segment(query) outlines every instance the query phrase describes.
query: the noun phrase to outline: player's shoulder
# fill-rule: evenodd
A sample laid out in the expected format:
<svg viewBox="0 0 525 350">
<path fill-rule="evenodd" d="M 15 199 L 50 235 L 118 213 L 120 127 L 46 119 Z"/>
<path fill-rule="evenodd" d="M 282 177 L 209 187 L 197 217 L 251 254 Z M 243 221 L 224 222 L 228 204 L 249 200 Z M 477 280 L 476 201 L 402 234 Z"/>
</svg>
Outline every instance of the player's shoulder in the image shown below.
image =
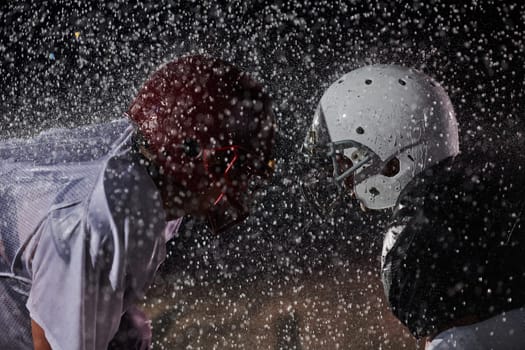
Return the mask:
<svg viewBox="0 0 525 350">
<path fill-rule="evenodd" d="M 484 222 L 489 218 L 494 224 L 501 225 L 515 222 L 515 216 L 523 211 L 525 192 L 523 185 L 525 181 L 522 156 L 512 156 L 512 152 L 504 153 L 510 157 L 505 157 L 500 153 L 483 152 L 483 150 L 472 149 L 453 158 L 449 158 L 427 169 L 416 176 L 403 190 L 393 211 L 390 226 L 404 225 L 409 222 L 416 223 L 421 230 L 423 224 L 425 229 L 433 231 L 451 227 L 459 231 L 484 230 Z"/>
<path fill-rule="evenodd" d="M 445 203 L 491 201 L 498 198 L 517 202 L 521 196 L 516 194 L 523 192 L 521 188 L 525 179 L 524 172 L 525 163 L 523 155 L 513 152 L 492 152 L 473 148 L 454 157 L 449 158 L 425 170 L 416 176 L 406 187 L 401 194 L 399 203 L 424 202 Z"/>
<path fill-rule="evenodd" d="M 106 208 L 105 217 L 112 222 L 116 223 L 118 227 L 124 225 L 133 225 L 142 227 L 133 227 L 133 234 L 137 234 L 147 227 L 152 231 L 161 230 L 165 222 L 165 216 L 162 199 L 159 191 L 142 160 L 140 154 L 132 147 L 131 142 L 125 142 L 121 148 L 117 149 L 114 155 L 109 158 L 103 173 L 99 180 L 99 187 L 94 194 L 93 203 L 103 201 Z M 94 204 L 90 207 L 94 210 L 100 210 L 101 205 Z"/>
</svg>

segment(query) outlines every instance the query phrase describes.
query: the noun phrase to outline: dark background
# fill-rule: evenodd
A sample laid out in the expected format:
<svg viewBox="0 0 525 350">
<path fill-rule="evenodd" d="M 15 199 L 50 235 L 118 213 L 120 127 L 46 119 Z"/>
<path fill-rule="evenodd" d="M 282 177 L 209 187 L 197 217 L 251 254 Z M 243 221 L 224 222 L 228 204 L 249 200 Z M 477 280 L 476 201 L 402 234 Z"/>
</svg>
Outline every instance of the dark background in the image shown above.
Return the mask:
<svg viewBox="0 0 525 350">
<path fill-rule="evenodd" d="M 434 77 L 446 88 L 455 107 L 460 127 L 461 149 L 483 158 L 483 151 L 496 151 L 504 158 L 509 148 L 523 148 L 525 37 L 525 5 L 520 1 L 472 1 L 456 2 L 430 1 L 235 1 L 229 2 L 187 1 L 146 2 L 126 1 L 97 2 L 77 1 L 13 1 L 0 4 L 0 137 L 29 136 L 49 127 L 66 127 L 103 121 L 120 117 L 144 80 L 161 63 L 185 53 L 203 53 L 218 56 L 237 64 L 261 79 L 274 98 L 280 132 L 277 147 L 278 169 L 270 187 L 259 195 L 254 205 L 254 216 L 227 235 L 213 236 L 200 224 L 188 219 L 179 238 L 169 243 L 169 256 L 155 285 L 161 290 L 179 284 L 227 284 L 262 280 L 268 283 L 307 276 L 317 271 L 346 266 L 358 260 L 377 266 L 381 243 L 381 228 L 388 213 L 365 217 L 353 208 L 340 208 L 332 218 L 321 218 L 311 211 L 300 197 L 297 185 L 301 170 L 298 151 L 316 105 L 324 90 L 343 73 L 369 63 L 398 63 L 417 68 Z"/>
</svg>

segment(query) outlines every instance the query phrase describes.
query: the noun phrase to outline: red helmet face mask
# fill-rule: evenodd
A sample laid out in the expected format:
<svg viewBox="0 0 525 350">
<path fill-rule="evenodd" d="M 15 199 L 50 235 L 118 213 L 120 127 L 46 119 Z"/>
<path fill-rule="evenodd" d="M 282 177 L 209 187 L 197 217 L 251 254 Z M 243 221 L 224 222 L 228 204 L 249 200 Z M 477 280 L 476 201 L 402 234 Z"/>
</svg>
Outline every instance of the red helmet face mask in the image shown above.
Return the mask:
<svg viewBox="0 0 525 350">
<path fill-rule="evenodd" d="M 204 214 L 208 217 L 211 230 L 219 232 L 248 217 L 249 200 L 246 196 L 255 176 L 266 178 L 272 173 L 272 151 L 274 142 L 275 122 L 270 99 L 259 84 L 247 74 L 228 63 L 217 59 L 201 56 L 187 56 L 173 61 L 163 66 L 148 79 L 129 108 L 128 113 L 145 142 L 148 157 L 159 169 L 160 174 L 187 193 L 181 198 L 173 198 L 174 202 L 184 203 L 214 189 L 215 196 Z"/>
</svg>

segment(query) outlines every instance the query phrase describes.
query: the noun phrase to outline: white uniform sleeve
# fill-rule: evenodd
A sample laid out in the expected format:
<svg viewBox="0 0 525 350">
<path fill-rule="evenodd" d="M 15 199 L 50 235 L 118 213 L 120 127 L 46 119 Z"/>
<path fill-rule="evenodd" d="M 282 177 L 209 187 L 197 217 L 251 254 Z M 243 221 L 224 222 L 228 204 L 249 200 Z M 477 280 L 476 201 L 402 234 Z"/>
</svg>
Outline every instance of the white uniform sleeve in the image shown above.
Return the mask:
<svg viewBox="0 0 525 350">
<path fill-rule="evenodd" d="M 450 349 L 459 350 L 487 350 L 494 349 L 517 350 L 525 349 L 525 308 L 520 308 L 505 312 L 500 314 L 486 320 L 466 326 L 458 327 L 454 327 L 440 333 L 430 342 L 426 344 L 425 350 L 446 350 Z"/>
<path fill-rule="evenodd" d="M 140 183 L 151 179 L 140 176 L 137 169 L 126 169 L 126 175 L 100 179 L 89 202 L 72 203 L 53 208 L 39 230 L 39 239 L 32 263 L 33 282 L 27 306 L 33 319 L 44 329 L 47 339 L 54 350 L 94 350 L 105 349 L 118 328 L 121 316 L 128 306 L 141 296 L 165 254 L 163 231 L 165 223 L 158 193 L 150 183 Z M 118 163 L 114 174 L 122 173 Z"/>
<path fill-rule="evenodd" d="M 426 344 L 425 350 L 481 350 L 486 348 L 480 344 L 476 336 L 471 332 L 457 332 L 457 328 L 453 328 L 453 329 L 443 332 L 434 338 L 431 342 Z"/>
<path fill-rule="evenodd" d="M 107 342 L 118 327 L 122 306 L 123 291 L 112 289 L 108 276 L 110 268 L 105 261 L 108 257 L 99 256 L 95 264 L 91 264 L 91 257 L 89 253 L 89 234 L 87 226 L 83 220 L 84 210 L 82 203 L 78 203 L 53 209 L 40 228 L 38 234 L 39 240 L 32 264 L 32 284 L 27 305 L 31 317 L 43 328 L 48 341 L 54 350 L 80 349 L 104 349 L 103 342 Z M 96 324 L 103 320 L 105 324 Z"/>
</svg>

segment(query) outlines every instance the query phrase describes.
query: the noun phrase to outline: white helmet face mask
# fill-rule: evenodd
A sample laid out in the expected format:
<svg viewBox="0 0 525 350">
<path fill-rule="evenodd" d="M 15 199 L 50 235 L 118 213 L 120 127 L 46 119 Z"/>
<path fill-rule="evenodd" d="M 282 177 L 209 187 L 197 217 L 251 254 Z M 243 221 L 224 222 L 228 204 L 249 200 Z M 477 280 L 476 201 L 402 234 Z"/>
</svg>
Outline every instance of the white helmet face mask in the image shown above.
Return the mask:
<svg viewBox="0 0 525 350">
<path fill-rule="evenodd" d="M 303 152 L 310 163 L 311 171 L 303 182 L 303 190 L 308 200 L 323 212 L 329 211 L 345 192 L 352 194 L 368 209 L 386 209 L 394 206 L 402 190 L 418 173 L 442 160 L 457 154 L 459 150 L 457 123 L 451 102 L 443 88 L 431 78 L 418 71 L 395 65 L 373 65 L 357 69 L 343 76 L 328 88 L 322 97 L 303 146 Z"/>
</svg>

